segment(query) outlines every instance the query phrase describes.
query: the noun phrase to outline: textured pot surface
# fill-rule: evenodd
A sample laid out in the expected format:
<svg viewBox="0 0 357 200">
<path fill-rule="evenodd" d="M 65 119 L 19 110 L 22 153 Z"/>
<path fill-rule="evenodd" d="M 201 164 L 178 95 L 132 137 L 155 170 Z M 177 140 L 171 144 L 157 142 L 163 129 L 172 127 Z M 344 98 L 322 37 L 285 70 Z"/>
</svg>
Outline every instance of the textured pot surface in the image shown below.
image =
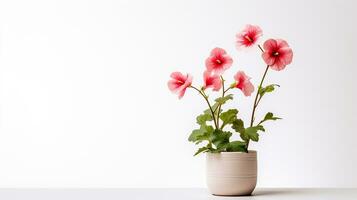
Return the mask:
<svg viewBox="0 0 357 200">
<path fill-rule="evenodd" d="M 257 151 L 249 151 L 249 153 L 235 152 L 210 153 L 206 153 L 206 176 L 208 189 L 212 194 L 217 195 L 232 195 L 236 196 L 241 195 L 250 195 L 255 188 L 257 180 Z"/>
</svg>

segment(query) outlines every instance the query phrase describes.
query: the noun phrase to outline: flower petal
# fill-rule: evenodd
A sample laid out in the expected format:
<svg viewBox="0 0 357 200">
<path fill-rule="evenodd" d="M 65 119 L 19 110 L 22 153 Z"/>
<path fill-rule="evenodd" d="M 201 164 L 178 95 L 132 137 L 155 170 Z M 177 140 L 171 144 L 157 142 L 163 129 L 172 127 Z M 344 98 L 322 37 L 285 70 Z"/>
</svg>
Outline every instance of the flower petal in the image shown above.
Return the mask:
<svg viewBox="0 0 357 200">
<path fill-rule="evenodd" d="M 203 76 L 204 78 L 204 88 L 212 88 L 214 92 L 215 91 L 219 91 L 221 87 L 221 80 L 219 75 L 215 74 L 213 74 L 209 71 L 205 71 Z"/>
<path fill-rule="evenodd" d="M 278 48 L 277 47 L 277 41 L 273 39 L 268 39 L 268 40 L 264 42 L 263 47 L 265 51 L 270 52 L 274 49 Z"/>
<path fill-rule="evenodd" d="M 282 56 L 281 57 L 285 65 L 291 64 L 293 57 L 293 51 L 289 48 L 285 48 L 283 49 L 282 49 L 278 52 L 281 52 Z"/>
<path fill-rule="evenodd" d="M 187 74 L 185 82 L 184 86 L 185 84 L 186 88 L 190 86 L 191 86 L 193 78 L 193 76 L 189 74 Z"/>
<path fill-rule="evenodd" d="M 168 83 L 168 88 L 174 93 L 178 94 L 178 98 L 182 98 L 186 91 L 187 87 L 191 86 L 193 77 L 189 74 L 188 73 L 185 77 L 182 73 L 178 72 L 174 72 L 170 75 L 172 79 L 173 80 L 169 80 Z"/>
<path fill-rule="evenodd" d="M 185 87 L 184 89 L 180 90 L 178 94 L 178 98 L 180 99 L 184 96 L 186 89 Z"/>
<path fill-rule="evenodd" d="M 284 69 L 286 66 L 292 62 L 293 54 L 292 50 L 291 49 L 286 41 L 281 39 L 273 40 L 275 39 L 268 39 L 264 44 L 264 50 L 265 50 L 262 55 L 262 57 L 266 64 L 270 66 L 273 70 L 279 71 Z"/>
<path fill-rule="evenodd" d="M 185 76 L 180 72 L 174 72 L 172 73 L 171 73 L 170 77 L 173 79 L 178 80 L 184 82 L 185 80 Z"/>
<path fill-rule="evenodd" d="M 271 66 L 272 65 L 275 63 L 275 57 L 270 55 L 272 54 L 269 52 L 264 52 L 263 54 L 262 52 L 262 57 L 266 64 Z"/>
<path fill-rule="evenodd" d="M 214 48 L 211 52 L 211 56 L 216 56 L 225 55 L 226 53 L 226 51 L 224 49 L 218 47 Z"/>
<path fill-rule="evenodd" d="M 289 47 L 288 43 L 284 40 L 282 39 L 276 39 L 277 45 L 278 48 L 282 48 Z"/>
<path fill-rule="evenodd" d="M 225 60 L 225 65 L 224 65 L 226 70 L 227 68 L 228 70 L 229 66 L 230 68 L 233 62 L 233 59 L 227 54 L 224 56 Z"/>
<path fill-rule="evenodd" d="M 179 87 L 181 87 L 182 84 L 181 84 L 175 80 L 169 80 L 168 83 L 168 87 L 170 91 L 175 92 L 177 91 Z"/>
<path fill-rule="evenodd" d="M 233 61 L 231 57 L 228 55 L 224 49 L 216 47 L 210 53 L 210 55 L 205 61 L 206 66 L 207 70 L 218 75 L 220 75 L 227 69 L 231 66 Z"/>
<path fill-rule="evenodd" d="M 251 95 L 254 91 L 254 87 L 252 83 L 248 80 L 245 85 L 245 86 L 242 91 L 245 96 L 251 96 Z"/>
<path fill-rule="evenodd" d="M 252 83 L 250 81 L 251 78 L 248 76 L 242 71 L 238 71 L 234 77 L 234 78 L 236 81 L 236 88 L 240 89 L 243 93 L 246 96 L 250 96 L 253 91 L 254 91 L 254 87 Z"/>
<path fill-rule="evenodd" d="M 212 72 L 215 66 L 215 64 L 211 61 L 211 57 L 208 57 L 205 62 L 206 68 L 207 70 L 211 72 L 211 70 Z"/>
<path fill-rule="evenodd" d="M 248 24 L 245 27 L 242 31 L 236 34 L 236 47 L 239 51 L 242 47 L 250 47 L 254 45 L 262 34 L 262 32 L 261 27 Z"/>
<path fill-rule="evenodd" d="M 274 69 L 272 70 L 280 71 L 284 69 L 286 65 L 284 63 L 282 59 L 276 59 L 273 65 L 270 66 L 270 68 Z"/>
</svg>

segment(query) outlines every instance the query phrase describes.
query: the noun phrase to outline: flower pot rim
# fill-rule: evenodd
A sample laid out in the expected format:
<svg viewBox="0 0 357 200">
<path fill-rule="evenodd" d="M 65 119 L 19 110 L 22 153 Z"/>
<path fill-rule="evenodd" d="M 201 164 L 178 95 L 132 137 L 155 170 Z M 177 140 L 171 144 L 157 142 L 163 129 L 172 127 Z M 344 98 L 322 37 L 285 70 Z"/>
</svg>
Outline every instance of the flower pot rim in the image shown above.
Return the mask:
<svg viewBox="0 0 357 200">
<path fill-rule="evenodd" d="M 248 153 L 244 152 L 224 152 L 216 153 L 206 152 L 209 154 L 255 154 L 258 152 L 254 150 L 249 150 Z"/>
</svg>

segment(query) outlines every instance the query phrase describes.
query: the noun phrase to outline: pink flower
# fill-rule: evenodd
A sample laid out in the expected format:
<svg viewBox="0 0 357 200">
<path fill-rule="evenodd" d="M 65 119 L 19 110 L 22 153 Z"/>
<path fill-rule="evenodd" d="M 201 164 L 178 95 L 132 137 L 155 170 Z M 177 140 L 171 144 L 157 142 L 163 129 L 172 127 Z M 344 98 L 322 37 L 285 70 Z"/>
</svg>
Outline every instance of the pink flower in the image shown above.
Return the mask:
<svg viewBox="0 0 357 200">
<path fill-rule="evenodd" d="M 173 79 L 168 81 L 168 86 L 170 90 L 174 93 L 178 94 L 179 99 L 181 99 L 184 95 L 187 88 L 187 87 L 191 86 L 193 77 L 190 74 L 184 75 L 182 73 L 178 72 L 174 72 L 169 76 Z"/>
<path fill-rule="evenodd" d="M 204 89 L 208 88 L 212 88 L 213 91 L 219 91 L 222 85 L 222 83 L 219 75 L 213 74 L 211 72 L 207 71 L 205 71 L 203 76 L 204 82 Z"/>
<path fill-rule="evenodd" d="M 231 57 L 228 55 L 224 49 L 220 48 L 217 47 L 212 50 L 209 57 L 207 58 L 205 63 L 206 65 L 207 70 L 210 72 L 212 72 L 218 75 L 220 75 L 227 69 L 231 66 L 233 61 Z"/>
<path fill-rule="evenodd" d="M 250 25 L 246 25 L 244 29 L 239 33 L 236 34 L 236 40 L 237 38 L 236 45 L 237 49 L 239 49 L 242 47 L 250 47 L 254 45 L 262 34 L 262 31 L 260 27 L 258 26 Z"/>
<path fill-rule="evenodd" d="M 238 71 L 234 77 L 235 81 L 236 79 L 236 83 L 235 87 L 240 89 L 243 93 L 245 96 L 249 96 L 253 93 L 254 89 L 254 87 L 252 83 L 250 81 L 251 78 L 246 75 L 243 71 Z"/>
<path fill-rule="evenodd" d="M 283 40 L 279 39 L 275 40 L 276 39 L 270 39 L 266 41 L 265 42 L 263 46 L 264 50 L 264 52 L 262 55 L 262 57 L 267 65 L 268 65 L 273 69 L 277 71 L 283 70 L 284 69 L 286 65 L 290 64 L 292 62 L 293 54 L 293 53 L 287 42 Z"/>
</svg>

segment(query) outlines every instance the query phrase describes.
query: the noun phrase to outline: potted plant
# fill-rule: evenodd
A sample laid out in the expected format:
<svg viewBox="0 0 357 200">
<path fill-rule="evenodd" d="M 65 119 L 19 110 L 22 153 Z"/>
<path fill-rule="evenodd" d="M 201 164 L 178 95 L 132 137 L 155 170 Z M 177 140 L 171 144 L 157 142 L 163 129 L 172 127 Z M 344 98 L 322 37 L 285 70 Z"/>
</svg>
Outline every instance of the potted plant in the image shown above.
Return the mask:
<svg viewBox="0 0 357 200">
<path fill-rule="evenodd" d="M 200 126 L 192 132 L 187 140 L 201 146 L 194 155 L 202 153 L 206 153 L 206 163 L 207 185 L 210 192 L 215 195 L 250 195 L 253 191 L 256 185 L 257 177 L 257 152 L 249 149 L 249 145 L 251 141 L 256 142 L 259 140 L 259 133 L 265 131 L 263 124 L 268 121 L 281 119 L 270 112 L 266 113 L 264 118 L 260 120 L 255 119 L 256 110 L 263 97 L 267 94 L 275 90 L 280 85 L 274 84 L 264 85 L 264 80 L 269 69 L 277 71 L 283 70 L 286 66 L 292 62 L 293 53 L 287 42 L 281 39 L 267 39 L 262 46 L 258 44 L 258 40 L 262 35 L 262 30 L 257 26 L 251 25 L 247 25 L 244 29 L 236 35 L 236 46 L 238 50 L 244 48 L 258 47 L 265 64 L 264 72 L 256 90 L 250 120 L 247 124 L 240 118 L 238 109 L 234 108 L 228 109 L 223 109 L 226 102 L 233 100 L 233 93 L 237 88 L 246 96 L 251 96 L 255 90 L 250 77 L 246 75 L 243 71 L 239 71 L 235 74 L 233 83 L 227 85 L 223 73 L 232 66 L 233 61 L 223 48 L 214 48 L 205 62 L 206 68 L 203 74 L 203 83 L 201 87 L 197 87 L 191 84 L 193 77 L 189 74 L 183 74 L 179 72 L 173 72 L 169 81 L 168 86 L 171 91 L 177 94 L 180 99 L 184 96 L 186 89 L 193 89 L 202 97 L 208 108 L 196 118 L 197 124 Z M 219 97 L 211 101 L 208 94 L 210 88 L 214 92 L 218 92 Z M 232 141 L 230 137 L 234 134 L 240 135 L 240 140 Z"/>
</svg>

